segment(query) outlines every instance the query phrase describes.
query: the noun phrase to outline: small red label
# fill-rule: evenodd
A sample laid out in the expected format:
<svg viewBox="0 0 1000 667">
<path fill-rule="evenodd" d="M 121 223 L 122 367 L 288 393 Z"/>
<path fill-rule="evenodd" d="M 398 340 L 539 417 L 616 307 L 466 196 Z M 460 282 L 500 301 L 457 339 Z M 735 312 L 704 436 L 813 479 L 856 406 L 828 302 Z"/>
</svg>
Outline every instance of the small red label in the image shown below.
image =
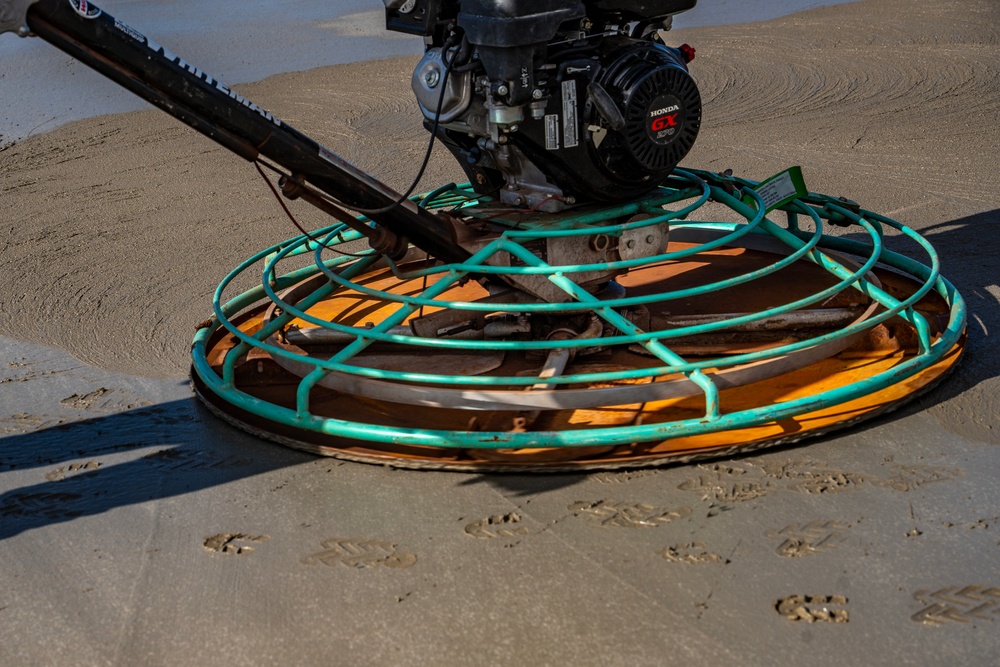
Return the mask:
<svg viewBox="0 0 1000 667">
<path fill-rule="evenodd" d="M 677 119 L 678 113 L 668 114 L 654 119 L 651 124 L 651 130 L 658 132 L 668 128 L 677 126 Z"/>
<path fill-rule="evenodd" d="M 91 6 L 87 0 L 69 0 L 69 3 L 75 12 L 79 15 L 90 20 L 96 18 L 102 14 L 102 10 L 95 6 Z"/>
</svg>

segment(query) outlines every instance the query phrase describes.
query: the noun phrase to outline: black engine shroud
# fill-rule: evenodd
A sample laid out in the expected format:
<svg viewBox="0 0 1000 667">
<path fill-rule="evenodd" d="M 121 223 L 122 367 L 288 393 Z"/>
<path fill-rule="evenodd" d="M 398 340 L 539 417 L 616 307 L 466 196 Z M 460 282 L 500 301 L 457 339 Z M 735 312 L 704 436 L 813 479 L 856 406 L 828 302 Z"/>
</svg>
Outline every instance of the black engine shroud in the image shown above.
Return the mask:
<svg viewBox="0 0 1000 667">
<path fill-rule="evenodd" d="M 661 31 L 669 29 L 673 14 L 692 8 L 697 0 L 592 0 L 581 2 L 553 0 L 385 0 L 388 29 L 424 36 L 427 49 L 413 76 L 413 88 L 425 118 L 425 123 L 456 156 L 478 193 L 499 195 L 501 202 L 513 206 L 553 212 L 586 201 L 623 201 L 643 195 L 659 185 L 693 146 L 701 121 L 701 98 L 687 66 L 694 53 L 690 47 L 671 48 L 663 43 Z"/>
</svg>

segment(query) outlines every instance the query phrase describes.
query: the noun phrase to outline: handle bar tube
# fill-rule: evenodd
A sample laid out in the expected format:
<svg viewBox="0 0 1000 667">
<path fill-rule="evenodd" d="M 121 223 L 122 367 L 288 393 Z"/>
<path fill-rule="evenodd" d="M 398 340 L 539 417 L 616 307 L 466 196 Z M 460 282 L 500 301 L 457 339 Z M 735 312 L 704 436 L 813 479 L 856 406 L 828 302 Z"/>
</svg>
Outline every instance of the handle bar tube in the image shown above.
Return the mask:
<svg viewBox="0 0 1000 667">
<path fill-rule="evenodd" d="M 249 161 L 255 161 L 262 155 L 347 206 L 361 211 L 390 207 L 401 195 L 181 58 L 92 4 L 81 0 L 37 0 L 27 6 L 26 25 L 31 32 Z M 445 262 L 461 262 L 470 255 L 458 244 L 455 221 L 405 201 L 382 213 L 372 213 L 372 220 Z M 25 1 L 0 1 L 0 14 Z"/>
</svg>

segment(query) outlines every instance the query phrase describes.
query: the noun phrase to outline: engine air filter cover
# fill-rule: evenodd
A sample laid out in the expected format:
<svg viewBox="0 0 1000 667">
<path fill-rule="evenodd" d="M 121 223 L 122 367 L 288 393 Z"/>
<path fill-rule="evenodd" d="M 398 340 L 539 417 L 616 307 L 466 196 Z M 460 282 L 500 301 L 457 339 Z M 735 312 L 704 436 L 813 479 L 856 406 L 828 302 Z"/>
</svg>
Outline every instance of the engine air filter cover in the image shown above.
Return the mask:
<svg viewBox="0 0 1000 667">
<path fill-rule="evenodd" d="M 680 137 L 680 131 L 684 126 L 686 112 L 680 101 L 675 95 L 668 93 L 658 96 L 650 105 L 650 109 L 646 115 L 646 131 L 649 138 L 654 144 L 661 146 L 669 145 Z"/>
<path fill-rule="evenodd" d="M 701 118 L 701 101 L 697 87 L 678 52 L 661 46 L 650 45 L 645 47 L 626 51 L 603 75 L 603 86 L 621 101 L 625 125 L 620 142 L 609 142 L 599 148 L 605 165 L 621 178 L 643 178 L 649 176 L 661 181 L 691 149 L 697 136 Z M 613 155 L 624 147 L 625 156 Z"/>
</svg>

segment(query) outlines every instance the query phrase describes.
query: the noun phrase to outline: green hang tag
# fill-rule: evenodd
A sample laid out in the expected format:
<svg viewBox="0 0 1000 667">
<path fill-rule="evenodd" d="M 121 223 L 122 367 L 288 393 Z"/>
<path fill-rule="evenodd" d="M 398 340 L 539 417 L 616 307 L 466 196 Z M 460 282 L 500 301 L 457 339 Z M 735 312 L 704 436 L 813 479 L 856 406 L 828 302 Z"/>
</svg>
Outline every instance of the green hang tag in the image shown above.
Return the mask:
<svg viewBox="0 0 1000 667">
<path fill-rule="evenodd" d="M 808 190 L 805 185 L 800 166 L 794 166 L 769 178 L 757 185 L 754 189 L 760 196 L 765 206 L 765 213 L 784 205 L 797 198 L 808 195 Z M 747 194 L 743 200 L 747 205 L 755 206 L 755 200 Z"/>
</svg>

